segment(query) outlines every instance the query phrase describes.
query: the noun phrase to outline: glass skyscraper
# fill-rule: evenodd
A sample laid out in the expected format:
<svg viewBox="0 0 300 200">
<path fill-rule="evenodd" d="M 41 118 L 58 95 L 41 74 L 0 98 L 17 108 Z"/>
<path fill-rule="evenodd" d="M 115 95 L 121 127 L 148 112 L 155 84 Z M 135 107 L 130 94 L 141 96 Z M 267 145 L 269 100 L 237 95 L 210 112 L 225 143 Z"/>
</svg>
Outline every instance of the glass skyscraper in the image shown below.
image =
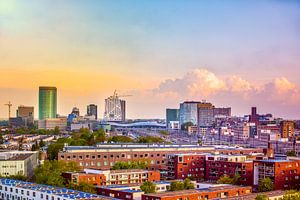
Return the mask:
<svg viewBox="0 0 300 200">
<path fill-rule="evenodd" d="M 57 88 L 55 87 L 39 87 L 39 118 L 40 120 L 50 118 L 56 118 L 57 112 Z"/>
<path fill-rule="evenodd" d="M 192 102 L 184 102 L 180 104 L 179 119 L 180 117 L 180 125 L 185 124 L 183 123 L 191 122 L 195 125 L 197 125 L 198 119 L 198 109 L 197 107 L 200 102 L 196 102 L 190 101 Z"/>
</svg>

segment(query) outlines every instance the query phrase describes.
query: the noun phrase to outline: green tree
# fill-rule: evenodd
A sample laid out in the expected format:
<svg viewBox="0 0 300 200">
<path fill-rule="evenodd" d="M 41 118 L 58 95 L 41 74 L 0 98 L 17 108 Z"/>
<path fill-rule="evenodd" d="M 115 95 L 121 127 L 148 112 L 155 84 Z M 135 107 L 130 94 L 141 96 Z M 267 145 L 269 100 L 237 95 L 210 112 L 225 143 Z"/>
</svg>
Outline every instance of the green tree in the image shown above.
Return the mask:
<svg viewBox="0 0 300 200">
<path fill-rule="evenodd" d="M 3 144 L 4 142 L 3 136 L 4 135 L 0 134 L 0 144 Z"/>
<path fill-rule="evenodd" d="M 292 190 L 289 191 L 288 190 L 284 196 L 283 196 L 282 200 L 299 200 L 300 198 L 300 192 Z"/>
<path fill-rule="evenodd" d="M 202 140 L 198 140 L 197 144 L 198 143 L 201 147 L 202 145 Z"/>
<path fill-rule="evenodd" d="M 44 141 L 42 140 L 40 140 L 39 145 L 40 147 L 44 147 L 46 145 Z"/>
<path fill-rule="evenodd" d="M 63 161 L 59 161 L 55 160 L 51 161 L 46 160 L 43 164 L 36 169 L 35 170 L 35 181 L 40 184 L 44 184 L 48 185 L 64 187 L 64 180 L 61 174 L 68 171 L 70 172 L 74 172 L 79 171 L 79 167 L 78 167 L 77 163 L 71 162 L 68 163 Z"/>
<path fill-rule="evenodd" d="M 123 143 L 131 143 L 135 141 L 131 138 L 127 136 L 114 136 L 110 138 L 109 137 L 108 142 Z"/>
<path fill-rule="evenodd" d="M 63 149 L 64 145 L 64 143 L 52 143 L 54 144 L 50 144 L 48 147 L 47 151 L 47 155 L 49 160 L 56 160 L 58 159 L 58 155 L 59 151 L 61 151 Z"/>
<path fill-rule="evenodd" d="M 60 134 L 60 130 L 58 126 L 57 126 L 53 129 L 52 133 L 55 135 L 59 135 Z"/>
<path fill-rule="evenodd" d="M 194 189 L 195 187 L 195 186 L 191 181 L 189 178 L 186 178 L 183 183 L 184 183 L 184 189 Z"/>
<path fill-rule="evenodd" d="M 137 140 L 137 143 L 165 143 L 166 141 L 159 137 L 151 136 L 141 136 L 143 137 L 139 137 Z"/>
<path fill-rule="evenodd" d="M 160 134 L 166 136 L 170 135 L 169 134 L 169 132 L 165 130 L 163 130 L 159 131 Z"/>
<path fill-rule="evenodd" d="M 126 162 L 120 161 L 121 162 L 116 162 L 112 168 L 112 170 L 130 169 L 146 169 L 148 166 L 148 162 L 143 160 L 139 160 L 141 161 Z"/>
<path fill-rule="evenodd" d="M 145 194 L 151 193 L 155 193 L 156 189 L 156 186 L 153 182 L 147 181 L 145 182 L 140 186 L 141 190 L 145 192 Z"/>
<path fill-rule="evenodd" d="M 102 142 L 106 141 L 106 137 L 105 132 L 103 129 L 99 129 L 95 134 L 95 143 Z"/>
<path fill-rule="evenodd" d="M 232 184 L 235 185 L 240 185 L 241 181 L 241 177 L 240 174 L 236 173 L 232 179 Z"/>
<path fill-rule="evenodd" d="M 170 186 L 170 191 L 175 191 L 184 190 L 184 183 L 179 181 L 175 181 L 171 183 Z"/>
<path fill-rule="evenodd" d="M 89 193 L 93 193 L 94 194 L 96 193 L 96 189 L 94 185 L 88 183 L 82 182 L 81 182 L 77 184 L 73 183 L 68 184 L 67 187 L 74 190 L 77 190 Z"/>
<path fill-rule="evenodd" d="M 218 180 L 217 183 L 222 184 L 232 184 L 232 180 L 233 182 L 232 178 L 227 175 L 225 175 L 221 176 Z"/>
<path fill-rule="evenodd" d="M 286 154 L 287 156 L 292 157 L 296 157 L 297 155 L 297 154 L 293 149 L 292 151 L 288 151 Z"/>
<path fill-rule="evenodd" d="M 268 197 L 266 195 L 258 194 L 255 199 L 256 200 L 268 200 Z"/>
<path fill-rule="evenodd" d="M 264 179 L 262 179 L 259 183 L 258 190 L 259 192 L 263 192 L 272 191 L 274 187 L 273 188 L 273 183 L 271 179 L 268 177 Z"/>
<path fill-rule="evenodd" d="M 238 173 L 236 174 L 232 177 L 228 176 L 229 175 L 224 175 L 219 178 L 217 182 L 221 184 L 227 184 L 240 185 L 240 181 L 241 177 Z"/>
</svg>

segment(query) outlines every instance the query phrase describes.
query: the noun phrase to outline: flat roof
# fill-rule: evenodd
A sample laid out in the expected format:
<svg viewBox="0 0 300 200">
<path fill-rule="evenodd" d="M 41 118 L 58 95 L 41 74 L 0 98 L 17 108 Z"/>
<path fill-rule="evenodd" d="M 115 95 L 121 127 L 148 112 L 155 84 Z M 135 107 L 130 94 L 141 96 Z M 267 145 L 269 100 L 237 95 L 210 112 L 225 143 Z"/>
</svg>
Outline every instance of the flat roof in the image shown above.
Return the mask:
<svg viewBox="0 0 300 200">
<path fill-rule="evenodd" d="M 230 200 L 251 200 L 255 199 L 258 194 L 265 195 L 268 197 L 279 197 L 283 196 L 286 192 L 285 191 L 277 190 L 275 191 L 260 193 L 254 193 L 248 194 L 238 197 L 230 197 L 225 199 Z"/>
<path fill-rule="evenodd" d="M 45 193 L 60 196 L 64 198 L 74 199 L 74 200 L 78 199 L 85 200 L 117 200 L 114 198 L 112 198 L 83 192 L 69 189 L 56 187 L 28 182 L 10 179 L 4 178 L 0 178 L 0 184 L 7 186 L 13 187 L 26 189 Z"/>
<path fill-rule="evenodd" d="M 0 161 L 21 161 L 25 160 L 34 154 L 32 153 L 25 153 L 27 154 L 22 154 L 12 155 L 14 156 L 7 158 L 9 159 L 0 159 Z"/>
<path fill-rule="evenodd" d="M 285 162 L 292 162 L 295 160 L 286 160 L 274 159 L 270 159 L 268 160 L 255 160 L 255 162 L 262 162 L 269 163 L 273 163 L 282 162 L 280 163 Z"/>
<path fill-rule="evenodd" d="M 203 146 L 187 144 L 150 144 L 130 143 L 120 143 L 112 144 L 108 143 L 106 144 L 98 144 L 95 146 L 66 146 L 64 147 L 64 151 L 80 150 L 98 150 L 105 149 L 103 150 L 112 149 L 135 149 L 156 148 L 170 149 L 175 148 L 183 148 L 185 149 L 194 148 L 206 150 L 257 150 L 262 148 L 247 148 L 241 147 L 221 146 Z"/>
<path fill-rule="evenodd" d="M 207 188 L 201 189 L 182 190 L 180 191 L 170 191 L 161 193 L 149 194 L 148 194 L 149 196 L 158 197 L 171 197 L 185 195 L 196 194 L 200 194 L 206 192 L 222 191 L 225 190 L 239 189 L 246 188 L 251 188 L 250 186 L 246 187 L 244 187 L 228 185 L 229 186 L 220 186 Z"/>
</svg>

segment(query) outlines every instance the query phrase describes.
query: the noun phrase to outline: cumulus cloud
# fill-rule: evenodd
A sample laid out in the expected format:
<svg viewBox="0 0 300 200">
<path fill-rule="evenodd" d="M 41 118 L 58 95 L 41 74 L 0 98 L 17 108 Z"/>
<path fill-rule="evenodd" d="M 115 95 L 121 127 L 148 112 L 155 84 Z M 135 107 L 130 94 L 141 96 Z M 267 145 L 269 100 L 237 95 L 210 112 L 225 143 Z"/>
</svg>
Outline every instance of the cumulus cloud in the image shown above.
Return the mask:
<svg viewBox="0 0 300 200">
<path fill-rule="evenodd" d="M 300 116 L 300 91 L 295 84 L 284 77 L 279 77 L 259 85 L 236 75 L 232 75 L 220 76 L 206 69 L 199 68 L 188 72 L 181 77 L 166 80 L 161 82 L 157 88 L 148 91 L 140 96 L 146 101 L 154 103 L 159 103 L 163 111 L 165 107 L 177 105 L 184 100 L 201 100 L 205 99 L 213 103 L 218 106 L 231 106 L 234 114 L 245 114 L 249 112 L 251 106 L 256 106 L 267 112 L 273 113 L 278 116 Z"/>
<path fill-rule="evenodd" d="M 208 98 L 223 92 L 243 93 L 248 92 L 254 89 L 254 88 L 249 82 L 245 80 L 240 77 L 234 75 L 223 78 L 219 77 L 212 72 L 205 69 L 194 69 L 186 74 L 181 78 L 173 79 L 169 79 L 163 82 L 159 86 L 159 88 L 153 91 L 160 93 L 170 92 L 177 93 L 181 95 L 185 95 L 191 98 Z"/>
</svg>

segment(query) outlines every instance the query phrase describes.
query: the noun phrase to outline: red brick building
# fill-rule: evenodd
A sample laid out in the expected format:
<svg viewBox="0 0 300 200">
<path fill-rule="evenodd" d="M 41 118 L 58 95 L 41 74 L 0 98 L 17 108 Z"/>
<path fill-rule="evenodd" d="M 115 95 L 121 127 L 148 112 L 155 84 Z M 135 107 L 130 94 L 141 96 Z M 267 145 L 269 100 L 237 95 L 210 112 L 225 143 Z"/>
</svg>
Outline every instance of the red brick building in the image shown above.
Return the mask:
<svg viewBox="0 0 300 200">
<path fill-rule="evenodd" d="M 193 180 L 204 180 L 205 176 L 205 160 L 206 156 L 205 155 L 197 154 L 178 154 L 176 155 L 168 155 L 168 178 L 171 179 L 182 179 L 189 178 Z"/>
<path fill-rule="evenodd" d="M 248 194 L 252 192 L 252 188 L 250 187 L 227 186 L 226 186 L 223 186 L 219 187 L 215 187 L 204 190 L 185 190 L 181 191 L 169 192 L 153 194 L 146 194 L 142 195 L 142 200 L 176 200 L 180 199 L 184 200 L 188 199 L 189 200 L 203 200 L 220 198 L 224 198 L 242 196 Z"/>
<path fill-rule="evenodd" d="M 254 179 L 254 186 L 258 186 L 260 181 L 267 177 L 271 179 L 273 183 L 274 187 L 274 190 L 298 189 L 300 189 L 300 160 L 273 160 L 269 159 L 271 160 L 258 160 L 254 161 L 253 165 L 254 165 L 253 169 Z"/>
<path fill-rule="evenodd" d="M 115 198 L 119 199 L 128 200 L 140 199 L 141 195 L 145 193 L 139 189 L 134 189 L 125 186 L 123 189 L 118 188 L 116 189 L 112 187 L 113 188 L 107 187 L 98 187 L 96 188 L 97 194 L 104 196 L 112 197 Z"/>
<path fill-rule="evenodd" d="M 167 170 L 167 155 L 170 154 L 201 153 L 209 153 L 218 152 L 221 154 L 242 154 L 246 155 L 252 153 L 262 153 L 264 149 L 258 148 L 226 148 L 218 149 L 214 147 L 203 147 L 196 145 L 169 145 L 147 144 L 101 144 L 96 147 L 89 146 L 85 147 L 69 146 L 65 147 L 63 151 L 59 152 L 58 157 L 59 160 L 63 160 L 67 162 L 74 161 L 78 163 L 82 169 L 86 168 L 90 168 L 103 170 L 107 170 L 113 167 L 114 163 L 122 161 L 125 162 L 139 161 L 141 160 L 145 161 L 149 163 L 149 170 Z"/>
<path fill-rule="evenodd" d="M 222 155 L 216 156 L 212 155 L 214 156 L 207 156 L 206 161 L 205 180 L 210 181 L 217 181 L 221 176 L 226 175 L 232 177 L 236 174 L 239 174 L 240 176 L 241 185 L 252 186 L 253 182 L 253 162 L 251 161 L 246 161 L 246 156 L 226 156 Z"/>
<path fill-rule="evenodd" d="M 160 181 L 160 172 L 158 171 L 151 171 L 138 169 L 126 170 L 104 170 L 106 171 L 97 170 L 85 169 L 85 172 L 78 173 L 68 172 L 62 174 L 62 175 L 66 180 L 66 182 L 78 183 L 83 182 L 99 186 L 110 185 L 116 185 L 116 184 L 120 185 L 138 183 L 143 183 L 147 181 Z"/>
</svg>

